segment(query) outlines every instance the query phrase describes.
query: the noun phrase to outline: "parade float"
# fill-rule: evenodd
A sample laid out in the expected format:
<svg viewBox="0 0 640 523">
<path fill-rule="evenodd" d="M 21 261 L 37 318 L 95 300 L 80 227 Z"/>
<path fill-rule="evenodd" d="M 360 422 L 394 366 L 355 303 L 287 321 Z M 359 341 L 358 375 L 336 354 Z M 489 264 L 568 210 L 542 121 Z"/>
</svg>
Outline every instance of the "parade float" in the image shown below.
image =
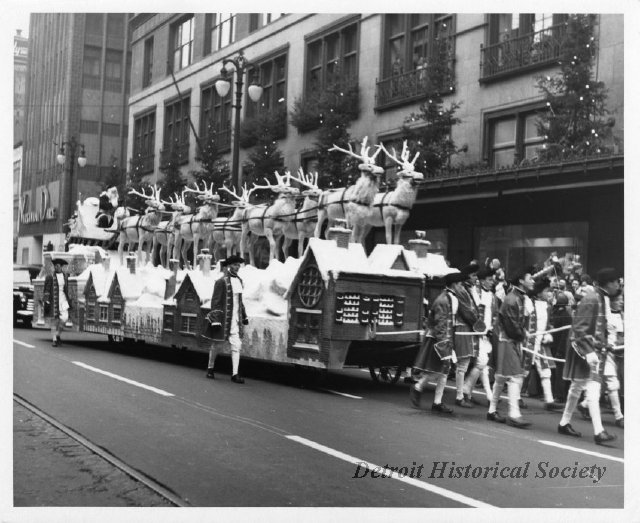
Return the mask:
<svg viewBox="0 0 640 523">
<path fill-rule="evenodd" d="M 261 186 L 279 195 L 273 204 L 250 205 L 246 186 L 240 195 L 227 189 L 236 200 L 232 218 L 241 226 L 228 228 L 234 242 L 220 234 L 217 212 L 219 198 L 212 188 L 191 189 L 208 209 L 207 220 L 199 222 L 204 246 L 225 246 L 227 255 L 234 250 L 242 255 L 251 242 L 236 240 L 264 235 L 270 243 L 270 262 L 264 270 L 247 263 L 239 272 L 244 284 L 243 301 L 250 321 L 243 336 L 242 357 L 284 364 L 330 370 L 348 367 L 369 367 L 373 378 L 396 382 L 402 370 L 412 365 L 423 335 L 425 306 L 442 287 L 442 276 L 451 271 L 441 255 L 429 253 L 424 231 L 409 241 L 409 249 L 395 243 L 377 244 L 369 255 L 347 223 L 361 223 L 363 228 L 379 225 L 376 221 L 366 222 L 367 215 L 382 215 L 384 226 L 394 225 L 382 203 L 377 209 L 374 204 L 385 200 L 372 193 L 367 207 L 347 201 L 332 204 L 342 210 L 345 221 L 335 212 L 326 212 L 330 221 L 325 238 L 311 237 L 298 258 L 286 257 L 284 262 L 278 261 L 276 242 L 283 239 L 286 228 L 297 228 L 294 197 L 301 192 L 290 184 L 296 182 L 306 189 L 301 207 L 309 211 L 309 196 L 323 199 L 314 175 L 277 175 L 278 185 Z M 70 243 L 65 252 L 44 252 L 43 271 L 34 284 L 35 301 L 34 328 L 49 328 L 42 301 L 45 276 L 53 272 L 52 259 L 61 258 L 68 262 L 70 308 L 69 329 L 106 335 L 113 342 L 143 341 L 154 345 L 207 352 L 210 343 L 199 335 L 204 329 L 215 281 L 223 275 L 209 250 L 194 242 L 194 263 L 179 259 L 180 226 L 175 227 L 174 255 L 164 264 L 155 265 L 139 240 L 137 252 L 124 255 L 122 248 L 107 250 L 104 243 L 89 241 Z M 372 157 L 363 141 L 360 167 L 363 175 L 352 192 L 361 196 L 371 189 Z M 147 215 L 161 212 L 167 205 L 175 210 L 181 199 L 163 201 L 157 189 L 147 196 Z M 414 187 L 423 175 L 415 172 L 404 150 L 399 179 Z M 92 232 L 91 211 L 80 214 L 84 230 Z M 153 244 L 153 234 L 141 237 L 154 230 L 147 226 L 138 239 Z M 250 226 L 249 219 L 255 212 L 262 216 L 260 227 Z M 128 217 L 115 226 L 121 229 L 102 233 L 122 235 Z M 406 212 L 395 225 L 401 226 L 407 218 Z M 304 216 L 305 230 L 313 230 Z"/>
</svg>

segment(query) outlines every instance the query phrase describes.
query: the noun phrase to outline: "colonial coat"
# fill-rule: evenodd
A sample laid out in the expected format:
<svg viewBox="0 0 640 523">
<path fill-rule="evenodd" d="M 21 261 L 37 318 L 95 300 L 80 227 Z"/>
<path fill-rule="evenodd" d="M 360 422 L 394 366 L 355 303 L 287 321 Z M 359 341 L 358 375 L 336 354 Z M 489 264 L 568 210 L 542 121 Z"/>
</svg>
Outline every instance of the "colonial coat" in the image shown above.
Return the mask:
<svg viewBox="0 0 640 523">
<path fill-rule="evenodd" d="M 448 375 L 451 365 L 451 350 L 453 346 L 454 328 L 454 313 L 458 306 L 458 300 L 451 290 L 446 289 L 437 296 L 433 303 L 429 317 L 427 334 L 415 362 L 414 367 L 420 370 Z M 446 349 L 436 349 L 436 343 L 440 343 L 439 347 L 449 345 Z"/>
<path fill-rule="evenodd" d="M 470 292 L 467 288 L 464 287 L 456 296 L 459 300 L 459 304 L 455 318 L 455 328 L 456 332 L 473 332 L 473 327 L 479 317 L 477 306 Z M 478 341 L 477 336 L 454 336 L 454 345 L 457 357 L 461 358 L 474 356 Z"/>
<path fill-rule="evenodd" d="M 203 333 L 204 337 L 212 339 L 214 341 L 227 341 L 229 338 L 233 313 L 234 299 L 231 283 L 231 276 L 227 270 L 224 275 L 215 282 L 211 302 L 211 310 L 207 315 L 207 319 L 211 327 Z M 242 295 L 239 295 L 239 335 L 242 339 L 243 331 L 243 325 L 248 324 L 248 318 L 242 300 Z"/>
<path fill-rule="evenodd" d="M 588 292 L 578 303 L 571 330 L 571 342 L 567 345 L 563 374 L 563 378 L 567 380 L 589 378 L 591 374 L 590 368 L 585 359 L 587 354 L 595 351 L 598 355 L 601 363 L 603 363 L 606 355 L 607 337 L 607 324 L 605 298 L 608 302 L 608 296 L 604 290 L 597 286 L 596 290 Z M 600 373 L 604 365 L 599 365 Z"/>
<path fill-rule="evenodd" d="M 491 352 L 490 365 L 494 370 L 496 375 L 508 376 L 518 376 L 524 374 L 521 346 L 526 337 L 525 331 L 526 321 L 524 300 L 526 295 L 519 287 L 513 287 L 511 291 L 507 294 L 500 308 L 496 325 L 498 340 L 496 349 Z"/>
<path fill-rule="evenodd" d="M 60 292 L 58 280 L 54 273 L 47 275 L 45 279 L 43 292 L 44 312 L 44 317 L 51 319 L 59 318 L 59 292 Z M 68 292 L 68 275 L 64 273 L 64 281 L 63 292 L 66 298 L 70 308 L 71 308 L 71 301 Z"/>
</svg>

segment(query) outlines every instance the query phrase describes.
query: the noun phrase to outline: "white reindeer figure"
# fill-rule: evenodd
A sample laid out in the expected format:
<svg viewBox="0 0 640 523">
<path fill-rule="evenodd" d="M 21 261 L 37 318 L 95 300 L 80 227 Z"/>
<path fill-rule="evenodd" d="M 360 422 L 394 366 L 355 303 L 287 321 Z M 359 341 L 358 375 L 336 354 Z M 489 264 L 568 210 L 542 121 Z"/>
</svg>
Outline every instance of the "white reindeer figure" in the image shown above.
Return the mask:
<svg viewBox="0 0 640 523">
<path fill-rule="evenodd" d="M 290 245 L 293 240 L 298 240 L 298 257 L 300 258 L 304 252 L 304 240 L 313 236 L 315 231 L 318 217 L 319 199 L 323 192 L 318 186 L 318 173 L 305 175 L 303 169 L 299 167 L 298 176 L 292 176 L 287 172 L 288 178 L 293 180 L 308 188 L 300 193 L 305 197 L 301 206 L 296 211 L 291 222 L 289 222 L 285 225 L 283 238 L 282 249 L 283 254 L 286 259 Z"/>
<path fill-rule="evenodd" d="M 175 228 L 173 254 L 173 258 L 178 259 L 182 257 L 184 267 L 189 267 L 187 252 L 190 244 L 193 244 L 193 259 L 194 265 L 197 257 L 200 239 L 207 241 L 213 226 L 213 220 L 217 217 L 220 198 L 213 190 L 213 181 L 208 189 L 205 181 L 204 183 L 204 190 L 199 189 L 197 184 L 195 184 L 195 189 L 185 188 L 185 192 L 192 192 L 198 194 L 197 199 L 203 201 L 203 205 L 199 207 L 195 214 L 184 215 L 179 217 L 176 221 L 174 226 Z"/>
<path fill-rule="evenodd" d="M 235 208 L 233 213 L 227 217 L 218 217 L 213 220 L 213 229 L 211 234 L 212 246 L 211 250 L 214 255 L 216 260 L 219 259 L 220 250 L 224 247 L 226 251 L 226 258 L 235 253 L 239 255 L 242 251 L 241 245 L 242 235 L 243 214 L 246 208 L 251 207 L 249 200 L 251 194 L 255 189 L 247 190 L 246 184 L 242 187 L 240 195 L 224 186 L 220 189 L 227 192 L 236 199 L 231 203 Z"/>
<path fill-rule="evenodd" d="M 358 156 L 354 151 L 349 143 L 349 151 L 334 145 L 331 150 L 341 151 L 362 161 L 358 167 L 361 172 L 361 176 L 354 185 L 345 188 L 325 190 L 321 196 L 319 202 L 318 220 L 315 231 L 315 237 L 320 237 L 322 226 L 325 220 L 329 219 L 329 225 L 333 225 L 337 219 L 346 219 L 348 226 L 353 228 L 352 233 L 352 241 L 358 241 L 362 234 L 361 230 L 364 226 L 364 219 L 367 215 L 374 198 L 379 189 L 379 176 L 384 173 L 384 169 L 375 164 L 375 160 L 381 149 L 378 145 L 374 154 L 369 155 L 369 148 L 366 144 L 369 137 L 365 137 L 361 145 L 361 152 Z"/>
<path fill-rule="evenodd" d="M 160 196 L 161 190 L 154 185 L 151 189 L 151 195 L 147 195 L 145 191 L 141 193 L 132 189 L 128 193 L 144 197 L 147 208 L 145 213 L 141 215 L 127 217 L 120 220 L 118 228 L 120 233 L 118 251 L 120 263 L 123 264 L 124 247 L 137 243 L 138 247 L 137 251 L 138 263 L 143 264 L 142 256 L 143 244 L 147 243 L 146 256 L 144 263 L 148 262 L 152 245 L 154 228 L 160 223 L 161 216 L 160 211 L 164 208 L 160 200 Z"/>
<path fill-rule="evenodd" d="M 154 231 L 152 253 L 156 253 L 156 249 L 159 245 L 159 254 L 160 264 L 166 268 L 169 268 L 169 258 L 173 251 L 174 239 L 175 235 L 174 226 L 176 222 L 182 215 L 191 213 L 190 207 L 185 204 L 184 198 L 186 190 L 183 190 L 181 196 L 174 192 L 175 200 L 169 197 L 169 201 L 162 200 L 162 204 L 170 207 L 173 211 L 169 220 L 164 220 L 160 222 Z"/>
<path fill-rule="evenodd" d="M 372 227 L 385 227 L 386 244 L 400 244 L 400 234 L 402 227 L 407 220 L 417 195 L 418 184 L 424 180 L 423 174 L 415 170 L 415 164 L 420 153 L 416 153 L 412 161 L 408 161 L 410 153 L 407 146 L 407 141 L 404 141 L 400 161 L 394 148 L 392 148 L 393 156 L 382 145 L 382 149 L 387 156 L 401 167 L 398 176 L 396 187 L 392 192 L 378 193 L 375 198 L 366 221 L 361 241 L 362 242 Z"/>
<path fill-rule="evenodd" d="M 250 263 L 255 266 L 255 260 L 253 248 L 259 236 L 263 236 L 267 238 L 270 248 L 269 261 L 277 257 L 276 239 L 283 235 L 286 223 L 291 221 L 295 212 L 295 198 L 299 193 L 299 189 L 290 187 L 288 176 L 281 176 L 276 172 L 277 185 L 272 185 L 266 180 L 268 184 L 262 186 L 254 184 L 253 189 L 270 189 L 274 192 L 279 193 L 279 197 L 271 204 L 266 206 L 255 206 L 245 209 L 243 213 L 241 248 L 243 258 L 245 248 L 249 251 Z"/>
</svg>

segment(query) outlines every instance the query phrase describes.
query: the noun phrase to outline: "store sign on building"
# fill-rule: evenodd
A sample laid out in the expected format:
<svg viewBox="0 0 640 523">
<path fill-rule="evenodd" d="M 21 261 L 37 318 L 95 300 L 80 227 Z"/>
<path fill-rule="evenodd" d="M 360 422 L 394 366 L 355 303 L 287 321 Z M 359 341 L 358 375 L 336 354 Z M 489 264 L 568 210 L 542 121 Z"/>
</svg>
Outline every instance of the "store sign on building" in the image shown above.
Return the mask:
<svg viewBox="0 0 640 523">
<path fill-rule="evenodd" d="M 29 207 L 29 195 L 23 195 L 23 198 L 21 214 L 21 223 L 26 224 L 34 223 L 46 220 L 52 220 L 57 218 L 57 207 L 50 207 L 50 200 L 48 188 L 45 185 L 37 189 L 38 200 L 37 198 L 38 206 L 37 211 L 26 211 Z"/>
<path fill-rule="evenodd" d="M 22 56 L 26 57 L 27 56 L 28 48 L 28 42 L 25 38 L 25 40 L 20 40 L 14 39 L 14 56 Z"/>
</svg>

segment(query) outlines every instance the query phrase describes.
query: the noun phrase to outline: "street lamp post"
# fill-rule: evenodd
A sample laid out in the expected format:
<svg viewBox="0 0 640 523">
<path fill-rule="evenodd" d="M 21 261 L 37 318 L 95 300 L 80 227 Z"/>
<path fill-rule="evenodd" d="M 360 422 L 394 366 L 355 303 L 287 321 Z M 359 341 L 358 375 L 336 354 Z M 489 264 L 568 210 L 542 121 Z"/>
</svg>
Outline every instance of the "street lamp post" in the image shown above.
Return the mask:
<svg viewBox="0 0 640 523">
<path fill-rule="evenodd" d="M 87 162 L 84 145 L 76 141 L 75 137 L 72 136 L 70 140 L 62 142 L 59 148 L 59 151 L 56 157 L 58 164 L 64 166 L 68 163 L 68 170 L 69 174 L 63 178 L 63 189 L 60 194 L 68 195 L 68 201 L 66 205 L 65 213 L 62 218 L 64 220 L 70 218 L 73 212 L 73 208 L 75 201 L 74 195 L 76 194 L 74 187 L 77 181 L 74 176 L 75 160 L 80 167 L 84 167 Z"/>
<path fill-rule="evenodd" d="M 223 99 L 229 92 L 231 83 L 229 79 L 229 73 L 225 66 L 232 63 L 236 76 L 235 105 L 231 106 L 235 109 L 234 121 L 232 151 L 232 178 L 235 182 L 238 189 L 242 186 L 242 181 L 239 166 L 239 146 L 240 114 L 242 105 L 243 85 L 243 81 L 244 73 L 251 64 L 244 56 L 242 49 L 235 58 L 227 58 L 223 60 L 223 65 L 221 71 L 222 78 L 216 81 L 215 86 L 217 93 Z M 251 100 L 257 102 L 262 95 L 263 89 L 254 79 L 248 89 L 248 93 Z"/>
</svg>

